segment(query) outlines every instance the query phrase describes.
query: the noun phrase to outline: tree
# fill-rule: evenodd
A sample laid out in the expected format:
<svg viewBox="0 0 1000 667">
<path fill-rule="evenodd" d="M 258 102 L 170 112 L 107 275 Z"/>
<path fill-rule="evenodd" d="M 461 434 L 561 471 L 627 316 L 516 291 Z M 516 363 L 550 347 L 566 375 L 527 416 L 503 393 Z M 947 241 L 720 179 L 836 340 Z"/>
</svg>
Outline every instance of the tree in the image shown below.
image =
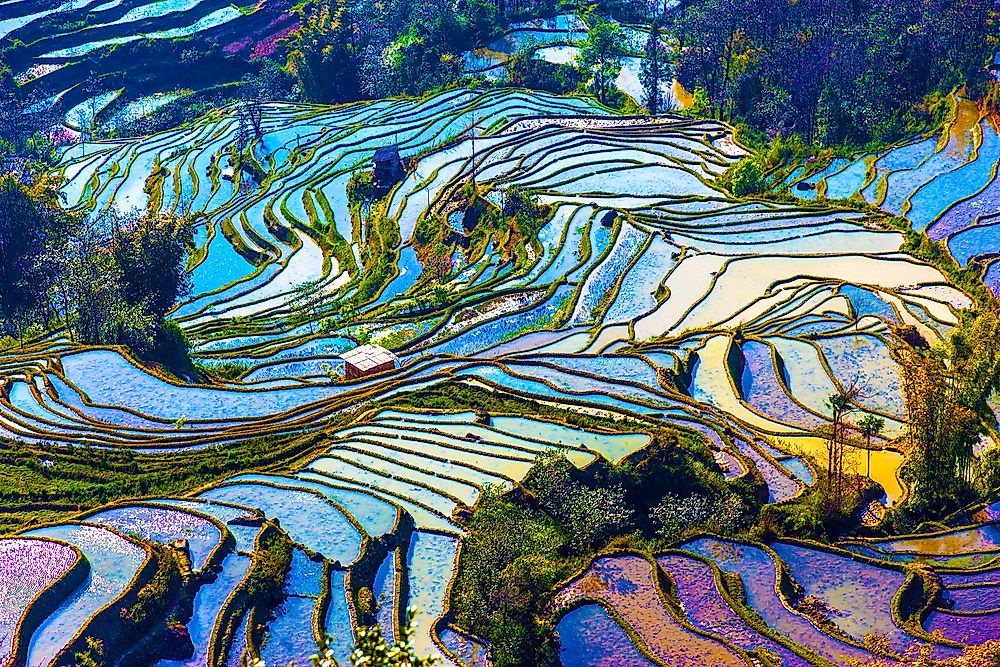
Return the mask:
<svg viewBox="0 0 1000 667">
<path fill-rule="evenodd" d="M 551 603 L 556 582 L 568 575 L 570 570 L 558 558 L 565 545 L 564 530 L 554 519 L 538 508 L 530 507 L 504 495 L 505 488 L 486 486 L 470 520 L 468 535 L 463 547 L 452 597 L 452 608 L 458 625 L 489 640 L 493 648 L 494 664 L 503 667 L 525 664 L 554 664 L 554 660 L 543 660 L 540 656 L 553 657 L 549 629 L 536 624 L 536 613 Z M 528 579 L 521 575 L 530 573 Z"/>
<path fill-rule="evenodd" d="M 756 156 L 747 156 L 728 168 L 716 181 L 717 185 L 721 186 L 737 197 L 760 194 L 765 190 L 766 185 L 763 170 Z"/>
<path fill-rule="evenodd" d="M 866 475 L 871 479 L 870 470 L 870 465 L 872 445 L 872 438 L 880 435 L 885 425 L 885 419 L 871 414 L 866 414 L 858 423 L 858 424 L 866 438 L 867 462 L 867 470 Z"/>
<path fill-rule="evenodd" d="M 842 497 L 843 463 L 845 444 L 844 417 L 854 409 L 852 392 L 832 394 L 826 400 L 826 406 L 831 412 L 832 419 L 830 435 L 828 441 L 827 492 L 836 490 L 836 500 L 838 504 Z"/>
<path fill-rule="evenodd" d="M 324 103 L 338 103 L 358 99 L 360 87 L 357 74 L 357 56 L 354 32 L 351 28 L 350 17 L 347 7 L 342 0 L 315 0 L 299 8 L 300 26 L 290 34 L 287 63 L 290 70 L 295 73 L 304 96 L 309 101 Z"/>
<path fill-rule="evenodd" d="M 472 44 L 486 44 L 502 33 L 502 25 L 498 20 L 498 8 L 496 3 L 489 0 L 459 0 L 455 5 L 459 23 L 465 31 L 467 41 Z"/>
<path fill-rule="evenodd" d="M 60 315 L 70 337 L 90 344 L 124 344 L 140 357 L 155 356 L 165 363 L 177 361 L 180 366 L 187 366 L 186 343 L 178 328 L 165 325 L 165 315 L 178 300 L 190 292 L 190 280 L 185 265 L 188 248 L 192 241 L 192 228 L 188 220 L 162 215 L 123 214 L 114 209 L 98 216 L 81 216 L 70 226 L 50 230 L 42 240 L 43 251 L 35 260 L 44 281 L 37 288 L 47 295 L 49 311 Z"/>
<path fill-rule="evenodd" d="M 982 453 L 979 462 L 977 480 L 977 485 L 982 493 L 988 493 L 1000 487 L 1000 448 L 994 447 Z"/>
<path fill-rule="evenodd" d="M 1000 385 L 1000 318 L 990 310 L 963 313 L 961 324 L 945 342 L 931 349 L 907 348 L 903 350 L 903 388 L 908 420 L 906 461 L 902 474 L 912 487 L 909 505 L 921 513 L 941 512 L 953 507 L 968 495 L 974 476 L 974 447 L 989 424 L 996 423 L 988 399 Z"/>
<path fill-rule="evenodd" d="M 851 3 L 811 0 L 789 3 L 784 0 L 701 0 L 684 4 L 674 12 L 678 80 L 687 90 L 705 89 L 708 100 L 706 114 L 746 125 L 761 133 L 803 136 L 808 143 L 836 144 L 891 140 L 935 119 L 924 109 L 928 95 L 947 94 L 957 86 L 968 85 L 973 96 L 982 96 L 991 85 L 988 64 L 997 50 L 996 5 L 990 0 L 939 0 L 934 2 L 873 0 Z"/>
<path fill-rule="evenodd" d="M 685 532 L 692 529 L 707 530 L 727 535 L 731 535 L 746 527 L 748 520 L 748 512 L 746 507 L 736 495 L 728 495 L 712 498 L 697 494 L 682 498 L 669 492 L 664 496 L 659 504 L 651 509 L 650 516 L 657 528 L 657 534 L 670 542 L 682 538 Z"/>
<path fill-rule="evenodd" d="M 362 93 L 375 99 L 385 97 L 389 89 L 391 72 L 385 50 L 385 41 L 379 40 L 382 45 L 373 40 L 364 49 L 361 56 L 358 75 L 360 79 Z"/>
<path fill-rule="evenodd" d="M 663 106 L 665 102 L 662 89 L 663 82 L 668 80 L 666 56 L 666 51 L 661 42 L 659 19 L 654 19 L 650 30 L 650 34 L 645 47 L 646 57 L 642 62 L 640 76 L 645 98 L 645 105 L 650 115 L 654 116 L 665 110 Z"/>
<path fill-rule="evenodd" d="M 626 501 L 624 489 L 619 485 L 591 488 L 573 479 L 574 467 L 563 452 L 554 451 L 539 454 L 533 467 L 523 482 L 524 486 L 534 493 L 541 507 L 567 528 L 569 546 L 574 552 L 581 553 L 593 548 L 611 536 L 619 533 L 632 522 L 634 512 Z"/>
<path fill-rule="evenodd" d="M 444 0 L 429 0 L 411 8 L 405 27 L 388 47 L 386 55 L 390 70 L 391 91 L 398 93 L 418 94 L 437 86 L 445 85 L 457 78 L 461 70 L 462 61 L 455 49 L 464 42 L 461 37 L 464 33 L 452 5 Z"/>
<path fill-rule="evenodd" d="M 161 320 L 179 299 L 189 294 L 191 289 L 190 276 L 185 265 L 188 247 L 193 243 L 193 221 L 169 215 L 141 215 L 136 212 L 124 215 L 113 209 L 100 222 L 111 227 L 110 252 L 122 278 L 122 296 L 127 304 L 142 304 L 144 311 Z"/>
<path fill-rule="evenodd" d="M 24 89 L 18 85 L 10 69 L 0 60 L 0 158 L 9 156 L 28 157 L 37 160 L 48 160 L 51 156 L 52 145 L 47 136 L 49 128 L 58 122 L 58 116 L 52 108 L 52 104 L 39 93 L 40 87 L 29 88 L 34 93 L 25 93 Z"/>
<path fill-rule="evenodd" d="M 685 5 L 673 30 L 678 40 L 678 53 L 681 57 L 678 64 L 678 77 L 689 91 L 700 87 L 704 88 L 707 95 L 707 113 L 713 116 L 728 117 L 722 109 L 729 106 L 726 102 L 734 72 L 733 64 L 740 44 L 745 45 L 746 32 L 741 29 L 741 24 L 751 15 L 753 3 L 742 3 L 731 0 L 706 0 Z"/>
<path fill-rule="evenodd" d="M 529 43 L 524 45 L 507 60 L 508 81 L 510 85 L 561 94 L 569 93 L 577 89 L 583 81 L 584 73 L 572 65 L 552 63 L 534 57 L 536 47 Z"/>
<path fill-rule="evenodd" d="M 47 277 L 51 269 L 45 255 L 46 239 L 71 229 L 76 221 L 60 208 L 55 188 L 48 181 L 38 181 L 30 187 L 21 183 L 12 175 L 0 176 L 0 286 L 0 334 L 18 336 L 32 323 L 47 324 L 50 314 L 46 292 Z"/>
<path fill-rule="evenodd" d="M 587 38 L 581 46 L 576 64 L 591 75 L 593 87 L 598 98 L 602 103 L 606 103 L 611 85 L 620 72 L 627 52 L 624 30 L 618 25 L 595 17 Z"/>
<path fill-rule="evenodd" d="M 840 90 L 829 82 L 823 88 L 817 104 L 815 126 L 815 138 L 824 145 L 836 144 L 844 134 L 842 127 L 842 114 L 843 104 L 840 98 Z"/>
</svg>

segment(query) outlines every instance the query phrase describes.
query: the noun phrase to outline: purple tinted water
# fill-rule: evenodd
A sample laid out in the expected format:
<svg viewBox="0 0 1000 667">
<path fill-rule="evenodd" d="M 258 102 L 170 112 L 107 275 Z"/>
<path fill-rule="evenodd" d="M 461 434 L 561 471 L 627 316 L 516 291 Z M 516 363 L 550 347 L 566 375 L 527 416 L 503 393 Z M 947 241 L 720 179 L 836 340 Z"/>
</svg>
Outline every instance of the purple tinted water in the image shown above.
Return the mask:
<svg viewBox="0 0 1000 667">
<path fill-rule="evenodd" d="M 556 628 L 560 644 L 560 659 L 564 667 L 652 667 L 653 663 L 640 654 L 624 630 L 615 622 L 604 608 L 597 604 L 586 604 L 568 613 L 561 619 Z"/>
<path fill-rule="evenodd" d="M 676 554 L 667 554 L 656 558 L 659 565 L 669 574 L 675 585 L 676 592 L 687 618 L 695 627 L 722 637 L 747 650 L 764 648 L 778 655 L 785 667 L 807 667 L 808 662 L 784 646 L 760 634 L 745 622 L 729 605 L 719 593 L 712 567 L 695 558 Z"/>
</svg>

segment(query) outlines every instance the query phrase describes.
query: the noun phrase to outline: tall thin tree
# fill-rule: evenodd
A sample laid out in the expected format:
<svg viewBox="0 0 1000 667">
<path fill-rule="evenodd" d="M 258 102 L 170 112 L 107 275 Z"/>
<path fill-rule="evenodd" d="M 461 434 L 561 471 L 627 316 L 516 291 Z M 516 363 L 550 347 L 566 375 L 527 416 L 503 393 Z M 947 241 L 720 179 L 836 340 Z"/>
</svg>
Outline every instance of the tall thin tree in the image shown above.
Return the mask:
<svg viewBox="0 0 1000 667">
<path fill-rule="evenodd" d="M 645 99 L 645 105 L 650 115 L 655 116 L 663 111 L 662 106 L 663 97 L 661 88 L 664 74 L 663 50 L 660 43 L 660 35 L 659 18 L 655 18 L 650 29 L 650 34 L 645 47 L 646 57 L 643 61 L 640 73 Z"/>
<path fill-rule="evenodd" d="M 871 463 L 872 439 L 880 435 L 885 425 L 885 419 L 871 414 L 868 414 L 859 421 L 858 424 L 866 438 L 867 462 L 867 477 L 871 479 L 870 467 Z"/>
</svg>

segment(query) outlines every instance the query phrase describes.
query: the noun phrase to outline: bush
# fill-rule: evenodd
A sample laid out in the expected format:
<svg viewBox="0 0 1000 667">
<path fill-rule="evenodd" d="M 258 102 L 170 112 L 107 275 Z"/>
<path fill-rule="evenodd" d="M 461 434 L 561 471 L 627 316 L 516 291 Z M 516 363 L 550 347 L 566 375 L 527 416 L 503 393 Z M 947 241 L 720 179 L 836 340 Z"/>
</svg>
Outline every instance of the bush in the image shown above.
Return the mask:
<svg viewBox="0 0 1000 667">
<path fill-rule="evenodd" d="M 765 190 L 764 172 L 756 157 L 749 156 L 743 158 L 734 165 L 730 166 L 726 172 L 716 180 L 716 184 L 724 188 L 737 197 L 762 194 Z"/>
<path fill-rule="evenodd" d="M 711 509 L 698 517 L 698 523 L 734 533 L 750 523 L 755 510 L 751 489 L 724 481 L 706 445 L 700 440 L 665 428 L 654 434 L 653 443 L 616 465 L 600 458 L 583 470 L 575 468 L 561 450 L 540 455 L 520 485 L 508 493 L 487 487 L 468 522 L 468 538 L 464 544 L 451 601 L 456 623 L 490 642 L 496 666 L 559 664 L 549 616 L 557 584 L 579 570 L 599 549 L 631 543 L 654 549 L 665 544 L 654 535 L 655 522 L 649 519 L 651 506 L 672 503 L 663 497 L 665 479 L 677 493 L 713 499 Z M 685 528 L 696 525 L 687 521 Z"/>
<path fill-rule="evenodd" d="M 205 375 L 216 377 L 228 380 L 237 380 L 250 369 L 249 365 L 241 362 L 230 362 L 232 361 L 210 366 L 198 363 L 196 363 L 196 368 Z"/>
<path fill-rule="evenodd" d="M 986 494 L 995 489 L 1000 488 L 1000 448 L 994 447 L 983 453 L 980 458 L 977 479 L 977 485 L 982 493 Z"/>
<path fill-rule="evenodd" d="M 562 451 L 552 451 L 540 454 L 522 484 L 527 489 L 532 491 L 540 506 L 550 515 L 560 522 L 565 529 L 568 547 L 572 552 L 583 553 L 603 543 L 611 537 L 625 532 L 631 525 L 634 512 L 627 504 L 625 490 L 619 485 L 588 487 L 572 478 L 575 468 Z"/>
<path fill-rule="evenodd" d="M 159 363 L 176 375 L 192 375 L 194 368 L 189 355 L 189 342 L 185 334 L 178 324 L 171 320 L 164 320 L 157 329 L 153 341 L 152 349 L 144 356 L 147 360 Z"/>
<path fill-rule="evenodd" d="M 732 495 L 713 497 L 695 494 L 683 499 L 669 492 L 650 512 L 651 518 L 657 526 L 657 535 L 668 541 L 676 541 L 689 531 L 706 531 L 727 535 L 734 535 L 749 526 L 750 520 L 748 509 L 738 496 Z"/>
<path fill-rule="evenodd" d="M 182 579 L 176 555 L 171 549 L 164 547 L 156 547 L 158 568 L 151 581 L 140 589 L 135 603 L 130 607 L 121 609 L 120 616 L 127 629 L 133 631 L 143 629 L 152 619 L 161 618 L 169 606 L 173 596 L 178 592 L 182 584 Z"/>
<path fill-rule="evenodd" d="M 261 538 L 259 547 L 255 552 L 252 566 L 246 578 L 246 594 L 253 604 L 259 608 L 270 608 L 280 603 L 283 596 L 282 590 L 286 574 L 290 568 L 292 556 L 292 543 L 284 534 L 277 530 L 271 529 Z"/>
<path fill-rule="evenodd" d="M 510 61 L 508 65 L 509 71 L 508 80 L 511 85 L 549 92 L 556 94 L 566 94 L 576 91 L 584 82 L 583 74 L 577 69 L 569 65 L 552 63 L 539 59 L 533 58 L 534 49 L 527 49 L 518 52 Z"/>
<path fill-rule="evenodd" d="M 556 582 L 573 572 L 573 564 L 560 556 L 567 542 L 564 531 L 557 521 L 545 513 L 504 496 L 500 489 L 487 486 L 469 522 L 468 538 L 462 549 L 458 576 L 453 587 L 451 605 L 458 624 L 492 643 L 494 663 L 498 667 L 526 664 L 551 665 L 558 664 L 548 628 L 537 619 L 552 599 Z"/>
<path fill-rule="evenodd" d="M 375 195 L 375 189 L 372 172 L 366 169 L 354 172 L 349 180 L 347 187 L 347 191 L 348 201 L 351 206 L 357 206 L 373 200 Z"/>
</svg>

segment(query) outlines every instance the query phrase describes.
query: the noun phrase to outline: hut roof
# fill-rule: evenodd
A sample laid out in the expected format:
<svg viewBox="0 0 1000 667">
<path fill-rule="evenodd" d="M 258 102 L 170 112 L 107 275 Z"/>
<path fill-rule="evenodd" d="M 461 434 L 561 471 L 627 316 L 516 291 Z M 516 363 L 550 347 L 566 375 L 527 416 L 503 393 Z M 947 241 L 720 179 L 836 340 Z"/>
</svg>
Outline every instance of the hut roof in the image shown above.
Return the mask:
<svg viewBox="0 0 1000 667">
<path fill-rule="evenodd" d="M 341 359 L 355 367 L 362 372 L 367 371 L 389 362 L 395 364 L 398 360 L 395 354 L 388 350 L 380 346 L 374 345 L 362 345 L 339 355 Z"/>
<path fill-rule="evenodd" d="M 390 145 L 392 146 L 383 147 L 376 150 L 374 160 L 375 164 L 390 162 L 394 163 L 401 161 L 399 150 L 397 145 Z"/>
</svg>

